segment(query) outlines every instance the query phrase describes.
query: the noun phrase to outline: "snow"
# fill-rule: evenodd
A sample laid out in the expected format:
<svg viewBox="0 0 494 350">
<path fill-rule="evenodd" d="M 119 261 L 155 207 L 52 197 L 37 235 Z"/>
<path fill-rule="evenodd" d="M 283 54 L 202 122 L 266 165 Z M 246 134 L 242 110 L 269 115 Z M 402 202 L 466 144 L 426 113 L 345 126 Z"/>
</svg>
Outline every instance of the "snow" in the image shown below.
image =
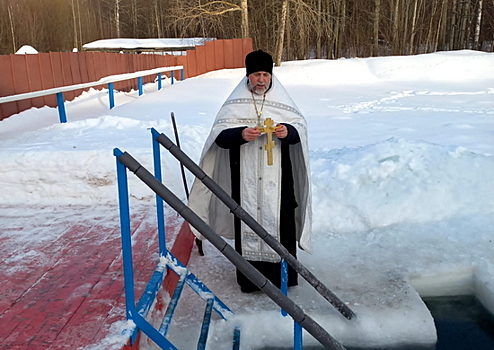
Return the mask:
<svg viewBox="0 0 494 350">
<path fill-rule="evenodd" d="M 36 49 L 29 45 L 23 45 L 22 47 L 17 50 L 15 54 L 37 54 L 38 52 Z"/>
<path fill-rule="evenodd" d="M 420 296 L 474 294 L 494 313 L 494 157 L 494 54 L 465 50 L 410 56 L 285 62 L 274 71 L 308 120 L 313 204 L 314 254 L 299 251 L 299 259 L 358 315 L 356 319 L 348 322 L 301 279 L 299 286 L 290 289 L 289 296 L 345 346 L 391 346 L 413 344 L 428 345 L 436 341 L 434 323 Z M 167 84 L 158 92 L 154 84 L 145 85 L 145 95 L 137 97 L 137 92 L 116 94 L 116 107 L 109 111 L 106 92 L 90 90 L 66 105 L 68 124 L 59 124 L 56 108 L 31 109 L 0 122 L 0 182 L 2 186 L 0 201 L 5 208 L 24 208 L 24 227 L 29 227 L 29 212 L 38 206 L 90 205 L 103 212 L 117 203 L 114 147 L 126 151 L 152 171 L 151 127 L 174 139 L 169 113 L 175 112 L 182 149 L 197 162 L 216 112 L 244 74 L 243 68 L 212 72 L 171 85 Z M 236 313 L 235 322 L 242 324 L 242 349 L 290 345 L 293 324 L 290 318 L 281 317 L 275 305 L 262 294 L 242 295 L 235 282 L 234 267 L 209 244 L 205 243 L 206 256 L 191 255 L 190 269 Z M 199 331 L 196 316 L 201 319 L 205 304 L 191 293 L 184 295 L 176 315 L 177 329 L 169 335 L 178 348 L 191 348 Z M 185 200 L 180 170 L 176 160 L 163 149 L 163 181 L 172 191 Z M 214 320 L 208 347 L 218 350 L 231 348 L 232 323 Z M 154 206 L 154 194 L 134 176 L 129 176 L 132 206 Z M 91 350 L 109 349 L 110 337 L 103 344 L 91 346 Z M 305 344 L 316 344 L 310 336 L 304 334 Z"/>
<path fill-rule="evenodd" d="M 180 48 L 184 49 L 191 48 L 198 45 L 203 45 L 207 41 L 215 40 L 212 38 L 149 38 L 144 39 L 130 38 L 121 38 L 117 39 L 102 39 L 82 45 L 84 49 L 137 49 L 168 49 L 172 48 L 176 49 Z"/>
</svg>

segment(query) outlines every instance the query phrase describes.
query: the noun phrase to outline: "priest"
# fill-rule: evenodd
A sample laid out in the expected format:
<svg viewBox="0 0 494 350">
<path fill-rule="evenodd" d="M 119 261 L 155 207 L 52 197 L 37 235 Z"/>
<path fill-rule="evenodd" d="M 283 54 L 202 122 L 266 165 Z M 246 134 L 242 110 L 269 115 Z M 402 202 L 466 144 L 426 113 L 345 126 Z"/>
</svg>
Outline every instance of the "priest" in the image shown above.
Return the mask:
<svg viewBox="0 0 494 350">
<path fill-rule="evenodd" d="M 200 162 L 201 168 L 227 192 L 231 194 L 232 198 L 271 234 L 293 255 L 297 256 L 297 247 L 311 254 L 311 194 L 306 121 L 284 88 L 273 74 L 273 61 L 271 55 L 261 50 L 248 53 L 245 60 L 246 75 L 220 108 L 204 147 Z M 276 286 L 281 286 L 281 265 L 279 255 L 266 244 L 263 240 L 238 218 L 197 179 L 191 190 L 189 205 L 215 232 L 234 241 L 235 249 Z M 237 280 L 242 292 L 248 293 L 260 290 L 237 269 Z M 298 284 L 297 273 L 289 266 L 288 285 L 293 286 Z M 204 238 L 194 230 L 199 239 Z"/>
</svg>

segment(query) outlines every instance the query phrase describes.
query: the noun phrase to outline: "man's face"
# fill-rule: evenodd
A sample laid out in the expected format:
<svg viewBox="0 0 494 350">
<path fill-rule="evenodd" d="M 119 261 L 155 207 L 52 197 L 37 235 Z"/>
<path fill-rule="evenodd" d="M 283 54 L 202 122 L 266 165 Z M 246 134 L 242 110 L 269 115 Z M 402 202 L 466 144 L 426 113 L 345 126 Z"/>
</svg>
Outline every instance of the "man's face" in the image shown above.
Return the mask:
<svg viewBox="0 0 494 350">
<path fill-rule="evenodd" d="M 249 81 L 249 85 L 251 88 L 252 92 L 253 92 L 257 94 L 263 94 L 266 92 L 270 85 L 271 81 L 271 74 L 267 72 L 263 71 L 260 71 L 252 73 L 248 76 Z"/>
</svg>

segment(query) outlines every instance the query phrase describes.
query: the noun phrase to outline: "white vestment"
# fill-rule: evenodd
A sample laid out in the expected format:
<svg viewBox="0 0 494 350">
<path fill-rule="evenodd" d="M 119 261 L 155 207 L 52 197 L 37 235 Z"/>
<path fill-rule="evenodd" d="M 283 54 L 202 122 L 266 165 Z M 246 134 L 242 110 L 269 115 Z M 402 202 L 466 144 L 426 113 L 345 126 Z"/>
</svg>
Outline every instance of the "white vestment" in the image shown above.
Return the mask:
<svg viewBox="0 0 494 350">
<path fill-rule="evenodd" d="M 273 75 L 271 88 L 267 93 L 263 104 L 263 96 L 254 94 L 255 100 L 247 87 L 247 76 L 242 80 L 225 102 L 218 113 L 201 155 L 200 166 L 206 174 L 219 184 L 231 196 L 231 177 L 229 159 L 229 150 L 221 148 L 215 143 L 216 138 L 223 130 L 242 126 L 253 127 L 257 126 L 258 120 L 254 103 L 256 103 L 258 112 L 262 110 L 261 124 L 267 118 L 271 118 L 275 124 L 284 123 L 292 125 L 299 134 L 300 142 L 289 146 L 294 183 L 295 198 L 298 206 L 295 210 L 295 216 L 297 239 L 300 248 L 311 253 L 311 194 L 306 121 L 279 81 Z M 240 205 L 273 236 L 280 242 L 279 234 L 281 179 L 281 141 L 273 135 L 275 146 L 273 150 L 273 166 L 267 166 L 267 154 L 264 148 L 267 139 L 265 133 L 256 140 L 240 145 L 240 188 L 241 198 Z M 196 179 L 191 190 L 188 206 L 193 210 L 217 233 L 229 239 L 234 238 L 234 214 L 214 195 L 207 189 L 201 181 Z M 247 260 L 277 262 L 281 259 L 261 238 L 242 222 L 241 229 L 242 254 Z M 193 229 L 196 236 L 202 239 L 201 235 Z"/>
</svg>

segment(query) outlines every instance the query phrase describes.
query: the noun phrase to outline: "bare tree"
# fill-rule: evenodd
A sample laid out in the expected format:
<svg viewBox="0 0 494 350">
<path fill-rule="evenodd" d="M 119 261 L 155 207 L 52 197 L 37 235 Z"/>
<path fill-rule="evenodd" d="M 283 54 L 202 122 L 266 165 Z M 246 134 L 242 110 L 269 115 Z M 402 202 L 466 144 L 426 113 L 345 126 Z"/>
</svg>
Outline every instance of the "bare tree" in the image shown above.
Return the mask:
<svg viewBox="0 0 494 350">
<path fill-rule="evenodd" d="M 96 39 L 116 37 L 186 37 L 203 36 L 220 38 L 253 37 L 254 47 L 272 51 L 277 56 L 282 53 L 281 59 L 330 58 L 394 54 L 399 55 L 467 48 L 493 50 L 494 32 L 494 0 L 274 0 L 35 0 L 1 0 L 0 5 L 0 53 L 10 53 L 24 43 L 31 44 L 41 51 L 65 51 Z M 284 7 L 288 13 L 284 18 Z"/>
<path fill-rule="evenodd" d="M 458 40 L 457 39 L 459 30 L 458 29 L 459 25 L 457 20 L 458 16 L 458 0 L 453 0 L 451 10 L 451 20 L 449 24 L 450 30 L 450 41 L 449 45 L 450 49 L 456 49 Z"/>
<path fill-rule="evenodd" d="M 15 37 L 15 33 L 13 21 L 12 14 L 12 8 L 10 4 L 8 6 L 9 24 L 10 22 L 11 35 L 13 48 L 13 52 L 15 52 L 17 51 L 17 47 Z"/>
<path fill-rule="evenodd" d="M 379 54 L 379 23 L 381 8 L 381 1 L 379 0 L 375 0 L 374 3 L 375 7 L 374 12 L 373 35 L 373 56 L 378 56 Z"/>
<path fill-rule="evenodd" d="M 156 31 L 156 36 L 159 38 L 163 37 L 162 36 L 162 32 L 160 14 L 159 4 L 158 0 L 153 0 L 153 11 L 154 23 Z"/>
<path fill-rule="evenodd" d="M 214 33 L 224 31 L 223 21 L 228 20 L 226 16 L 232 13 L 239 13 L 245 17 L 245 10 L 239 5 L 226 1 L 219 0 L 209 1 L 203 4 L 199 0 L 194 4 L 187 3 L 181 4 L 178 10 L 172 11 L 171 15 L 173 22 L 177 29 L 177 33 L 179 37 L 186 36 L 190 33 L 198 33 L 194 36 L 210 36 L 215 37 Z M 238 26 L 238 21 L 233 25 L 242 29 L 242 25 Z"/>
<path fill-rule="evenodd" d="M 288 0 L 284 0 L 283 3 L 282 7 L 282 11 L 280 21 L 280 27 L 279 32 L 278 43 L 275 56 L 275 64 L 276 66 L 280 66 L 281 64 L 284 42 L 285 29 L 287 20 L 288 4 Z"/>
<path fill-rule="evenodd" d="M 479 44 L 481 28 L 482 20 L 483 0 L 478 0 L 477 9 L 476 22 L 475 26 L 474 43 L 474 49 L 478 49 L 479 48 Z"/>
<path fill-rule="evenodd" d="M 437 22 L 436 40 L 435 45 L 432 49 L 433 52 L 437 51 L 439 47 L 445 50 L 447 49 L 447 31 L 448 9 L 448 1 L 443 0 L 442 3 L 439 20 Z"/>
<path fill-rule="evenodd" d="M 411 23 L 411 27 L 409 43 L 409 47 L 408 51 L 409 55 L 414 53 L 414 41 L 416 33 L 417 16 L 418 8 L 418 1 L 420 0 L 414 0 L 413 7 L 413 13 Z"/>
<path fill-rule="evenodd" d="M 137 0 L 131 0 L 131 20 L 132 36 L 134 37 L 138 37 L 138 29 L 137 31 L 138 23 L 138 11 Z"/>
<path fill-rule="evenodd" d="M 468 31 L 469 27 L 471 6 L 470 3 L 465 1 L 461 3 L 461 21 L 460 38 L 461 48 L 464 49 L 469 47 L 469 43 L 468 41 L 469 35 Z"/>
<path fill-rule="evenodd" d="M 115 11 L 114 13 L 115 17 L 115 21 L 116 37 L 119 38 L 120 38 L 120 4 L 121 0 L 115 0 Z"/>
<path fill-rule="evenodd" d="M 79 47 L 78 35 L 77 26 L 78 28 L 78 23 L 76 19 L 76 9 L 75 2 L 79 3 L 78 2 L 78 0 L 70 0 L 70 2 L 72 10 L 72 14 L 73 30 L 73 44 L 75 48 Z"/>
<path fill-rule="evenodd" d="M 321 52 L 322 30 L 322 15 L 323 17 L 321 0 L 317 0 L 317 12 L 319 13 L 319 17 L 317 26 L 316 35 L 316 58 L 319 59 L 322 57 Z"/>
<path fill-rule="evenodd" d="M 242 15 L 241 16 L 242 20 L 241 23 L 242 34 L 242 38 L 248 38 L 250 35 L 249 25 L 248 14 L 248 1 L 246 0 L 241 0 L 241 4 L 240 7 Z"/>
<path fill-rule="evenodd" d="M 337 12 L 337 17 L 336 34 L 337 32 L 336 39 L 336 47 L 335 57 L 341 57 L 342 53 L 342 49 L 344 40 L 344 35 L 346 31 L 346 0 L 338 1 L 339 10 Z"/>
<path fill-rule="evenodd" d="M 401 27 L 400 14 L 400 0 L 395 0 L 393 11 L 392 24 L 392 54 L 397 54 L 400 52 L 400 48 L 399 31 Z"/>
</svg>

